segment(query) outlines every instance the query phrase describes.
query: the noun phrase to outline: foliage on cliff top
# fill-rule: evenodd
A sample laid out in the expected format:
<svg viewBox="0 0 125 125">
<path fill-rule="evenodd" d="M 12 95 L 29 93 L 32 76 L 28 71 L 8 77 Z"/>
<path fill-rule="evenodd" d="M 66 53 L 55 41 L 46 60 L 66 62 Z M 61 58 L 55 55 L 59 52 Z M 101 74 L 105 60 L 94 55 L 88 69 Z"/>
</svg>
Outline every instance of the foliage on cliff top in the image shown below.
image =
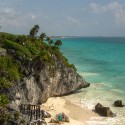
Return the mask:
<svg viewBox="0 0 125 125">
<path fill-rule="evenodd" d="M 62 60 L 67 67 L 71 67 L 75 70 L 76 70 L 75 66 L 71 64 L 69 64 L 67 59 L 63 56 L 59 49 L 59 46 L 63 45 L 62 44 L 61 40 L 56 40 L 55 42 L 49 37 L 45 35 L 47 34 L 43 33 L 40 33 L 42 34 L 38 37 L 36 36 L 40 28 L 38 25 L 34 25 L 34 27 L 30 30 L 29 35 L 15 35 L 7 33 L 0 32 L 0 46 L 2 46 L 7 49 L 13 49 L 15 52 L 17 57 L 19 57 L 20 56 L 29 60 L 30 59 L 39 58 L 44 59 L 42 60 L 46 62 L 44 63 L 52 64 L 54 62 L 54 58 L 52 57 L 56 56 L 58 59 Z"/>
</svg>

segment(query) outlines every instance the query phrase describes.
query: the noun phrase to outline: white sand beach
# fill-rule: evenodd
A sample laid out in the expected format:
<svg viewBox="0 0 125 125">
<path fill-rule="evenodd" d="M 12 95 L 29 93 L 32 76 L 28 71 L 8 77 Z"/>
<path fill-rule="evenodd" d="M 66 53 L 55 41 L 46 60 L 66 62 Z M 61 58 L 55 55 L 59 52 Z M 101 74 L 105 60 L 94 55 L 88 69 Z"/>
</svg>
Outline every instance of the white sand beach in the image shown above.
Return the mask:
<svg viewBox="0 0 125 125">
<path fill-rule="evenodd" d="M 97 114 L 85 108 L 83 108 L 79 106 L 72 103 L 68 100 L 63 97 L 52 97 L 54 98 L 49 98 L 47 102 L 41 105 L 41 109 L 43 109 L 51 114 L 53 116 L 50 118 L 46 118 L 47 124 L 50 125 L 57 125 L 53 123 L 49 123 L 49 120 L 50 122 L 51 118 L 54 118 L 56 114 L 64 112 L 69 118 L 70 122 L 68 123 L 62 123 L 65 125 L 88 125 L 87 122 L 88 121 L 89 121 L 91 117 L 93 117 L 97 116 L 99 117 Z"/>
</svg>

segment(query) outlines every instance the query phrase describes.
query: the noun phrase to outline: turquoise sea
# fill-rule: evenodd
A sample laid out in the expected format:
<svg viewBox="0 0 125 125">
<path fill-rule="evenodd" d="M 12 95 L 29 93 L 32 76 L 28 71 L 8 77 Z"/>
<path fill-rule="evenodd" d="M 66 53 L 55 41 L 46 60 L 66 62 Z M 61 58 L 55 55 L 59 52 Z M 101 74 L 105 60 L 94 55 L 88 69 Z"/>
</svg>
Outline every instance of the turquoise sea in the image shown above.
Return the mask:
<svg viewBox="0 0 125 125">
<path fill-rule="evenodd" d="M 123 37 L 74 37 L 70 38 L 61 38 L 62 42 L 61 51 L 66 58 L 68 58 L 69 62 L 75 64 L 78 73 L 87 81 L 91 83 L 90 87 L 86 89 L 82 89 L 80 93 L 77 93 L 69 96 L 68 98 L 76 103 L 81 103 L 81 106 L 86 107 L 91 110 L 95 108 L 94 107 L 99 101 L 102 105 L 106 106 L 109 106 L 114 113 L 116 113 L 116 117 L 112 118 L 104 118 L 106 117 L 98 118 L 93 118 L 92 117 L 90 121 L 88 121 L 89 125 L 125 125 L 125 107 L 121 108 L 116 108 L 111 104 L 113 104 L 115 100 L 122 100 L 124 105 L 125 103 L 125 38 Z M 72 99 L 73 96 L 73 101 Z"/>
</svg>

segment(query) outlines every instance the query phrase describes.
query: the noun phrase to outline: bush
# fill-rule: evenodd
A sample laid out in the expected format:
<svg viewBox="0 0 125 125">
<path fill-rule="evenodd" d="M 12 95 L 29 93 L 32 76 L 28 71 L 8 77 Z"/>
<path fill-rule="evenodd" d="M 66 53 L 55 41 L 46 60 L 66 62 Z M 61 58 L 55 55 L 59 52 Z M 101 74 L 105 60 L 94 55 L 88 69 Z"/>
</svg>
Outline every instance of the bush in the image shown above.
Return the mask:
<svg viewBox="0 0 125 125">
<path fill-rule="evenodd" d="M 0 79 L 0 89 L 7 89 L 11 87 L 11 85 L 9 81 L 5 79 L 7 78 L 3 77 L 1 78 Z"/>
<path fill-rule="evenodd" d="M 40 51 L 38 47 L 36 47 L 30 43 L 27 43 L 26 45 L 27 49 L 31 52 L 31 54 L 38 56 L 40 53 Z"/>
<path fill-rule="evenodd" d="M 30 52 L 27 48 L 22 45 L 19 44 L 15 42 L 9 41 L 11 40 L 6 40 L 5 45 L 7 48 L 13 49 L 19 51 L 20 51 L 26 55 L 26 56 L 31 57 L 31 53 Z"/>
<path fill-rule="evenodd" d="M 10 78 L 8 80 L 12 81 L 13 80 L 17 80 L 21 78 L 21 74 L 19 70 L 19 65 L 18 64 L 14 62 L 13 58 L 9 56 L 4 56 L 6 57 L 0 57 L 0 75 L 5 77 L 6 78 Z"/>
<path fill-rule="evenodd" d="M 17 67 L 12 66 L 14 67 L 10 68 L 9 68 L 8 72 L 9 78 L 12 82 L 12 80 L 17 80 L 21 78 L 20 72 L 18 71 Z"/>
<path fill-rule="evenodd" d="M 20 51 L 16 51 L 16 55 L 19 56 L 24 57 L 24 54 Z"/>
<path fill-rule="evenodd" d="M 4 107 L 9 103 L 9 99 L 8 99 L 7 95 L 3 94 L 1 95 L 0 96 L 0 107 Z"/>
<path fill-rule="evenodd" d="M 9 33 L 1 32 L 0 33 L 0 42 L 2 42 L 2 43 L 6 40 L 16 41 L 17 37 L 17 36 Z"/>
</svg>

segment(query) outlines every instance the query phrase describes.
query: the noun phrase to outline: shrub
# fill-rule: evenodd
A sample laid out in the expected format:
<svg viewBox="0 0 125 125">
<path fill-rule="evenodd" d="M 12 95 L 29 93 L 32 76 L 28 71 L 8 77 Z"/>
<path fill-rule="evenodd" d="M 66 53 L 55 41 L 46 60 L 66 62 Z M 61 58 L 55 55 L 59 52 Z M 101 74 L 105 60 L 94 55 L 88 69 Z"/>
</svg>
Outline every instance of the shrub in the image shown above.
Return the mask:
<svg viewBox="0 0 125 125">
<path fill-rule="evenodd" d="M 21 78 L 21 74 L 19 70 L 19 65 L 18 64 L 14 62 L 13 58 L 9 56 L 4 56 L 6 57 L 0 57 L 0 75 L 5 77 L 10 79 L 7 79 L 11 81 L 13 80 L 17 80 Z"/>
<path fill-rule="evenodd" d="M 3 94 L 1 95 L 0 96 L 0 107 L 4 107 L 9 103 L 9 99 L 8 99 L 7 95 Z"/>
<path fill-rule="evenodd" d="M 30 54 L 37 55 L 35 56 L 39 55 L 40 51 L 38 47 L 36 47 L 30 43 L 27 43 L 26 45 L 27 49 L 32 53 Z"/>
<path fill-rule="evenodd" d="M 11 85 L 9 81 L 5 79 L 7 78 L 3 77 L 1 78 L 0 79 L 0 89 L 8 89 Z"/>
<path fill-rule="evenodd" d="M 16 51 L 16 55 L 19 56 L 24 57 L 24 53 L 23 53 L 20 51 Z"/>
<path fill-rule="evenodd" d="M 13 49 L 19 51 L 20 51 L 26 55 L 26 56 L 31 57 L 31 53 L 30 52 L 27 48 L 22 45 L 19 44 L 15 42 L 9 41 L 11 40 L 6 40 L 5 45 L 7 48 Z"/>
<path fill-rule="evenodd" d="M 12 80 L 16 80 L 20 79 L 21 76 L 19 71 L 18 71 L 17 67 L 12 66 L 14 67 L 10 68 L 9 68 L 8 72 L 9 78 L 12 82 Z"/>
</svg>

